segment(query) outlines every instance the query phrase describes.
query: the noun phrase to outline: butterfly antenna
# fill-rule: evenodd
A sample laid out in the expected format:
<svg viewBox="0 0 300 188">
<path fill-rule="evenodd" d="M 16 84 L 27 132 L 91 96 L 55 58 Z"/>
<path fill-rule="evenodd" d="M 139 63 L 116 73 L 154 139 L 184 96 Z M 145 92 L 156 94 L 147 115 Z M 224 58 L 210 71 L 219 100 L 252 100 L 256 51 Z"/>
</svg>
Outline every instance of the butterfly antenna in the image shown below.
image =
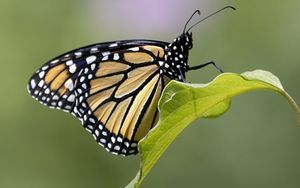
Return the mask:
<svg viewBox="0 0 300 188">
<path fill-rule="evenodd" d="M 226 6 L 221 9 L 205 17 L 194 24 L 190 27 L 189 28 L 187 31 L 187 32 L 191 30 L 193 27 L 197 25 L 201 22 L 218 13 L 226 9 L 229 9 L 236 10 L 236 8 L 232 6 Z M 190 17 L 189 21 L 191 19 Z"/>
<path fill-rule="evenodd" d="M 199 16 L 200 14 L 200 10 L 196 10 L 191 16 L 186 23 L 183 30 L 183 33 L 185 33 L 186 28 L 188 24 L 195 14 L 198 13 Z"/>
</svg>

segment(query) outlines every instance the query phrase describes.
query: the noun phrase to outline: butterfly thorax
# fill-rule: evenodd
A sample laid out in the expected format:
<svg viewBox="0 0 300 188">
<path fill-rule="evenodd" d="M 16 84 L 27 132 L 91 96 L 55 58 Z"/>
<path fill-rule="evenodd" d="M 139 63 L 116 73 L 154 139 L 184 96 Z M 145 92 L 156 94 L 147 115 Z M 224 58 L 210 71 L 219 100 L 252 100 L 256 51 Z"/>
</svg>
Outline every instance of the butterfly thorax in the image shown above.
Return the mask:
<svg viewBox="0 0 300 188">
<path fill-rule="evenodd" d="M 164 62 L 160 62 L 161 72 L 166 75 L 172 79 L 178 80 L 180 81 L 184 81 L 185 75 L 185 73 L 188 69 L 188 59 L 189 51 L 192 47 L 193 46 L 192 41 L 192 33 L 187 32 L 174 39 L 174 41 L 166 46 L 165 49 L 165 57 L 164 55 L 165 60 Z"/>
</svg>

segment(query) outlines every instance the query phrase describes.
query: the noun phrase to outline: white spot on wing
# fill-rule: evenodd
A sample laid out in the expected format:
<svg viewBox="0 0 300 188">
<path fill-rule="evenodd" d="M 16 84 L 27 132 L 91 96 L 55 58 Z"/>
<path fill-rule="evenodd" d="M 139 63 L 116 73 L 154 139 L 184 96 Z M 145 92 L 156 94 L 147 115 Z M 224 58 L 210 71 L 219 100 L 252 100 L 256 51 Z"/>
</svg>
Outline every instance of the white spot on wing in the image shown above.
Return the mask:
<svg viewBox="0 0 300 188">
<path fill-rule="evenodd" d="M 86 129 L 89 133 L 93 133 L 92 132 L 90 129 L 86 128 Z"/>
<path fill-rule="evenodd" d="M 82 55 L 82 52 L 75 52 L 75 55 L 78 57 Z"/>
<path fill-rule="evenodd" d="M 52 61 L 51 60 L 50 64 L 55 64 L 60 61 L 57 59 Z"/>
<path fill-rule="evenodd" d="M 39 74 L 39 77 L 42 78 L 44 77 L 45 73 L 45 71 L 41 71 Z"/>
<path fill-rule="evenodd" d="M 77 69 L 76 64 L 72 64 L 69 68 L 69 72 L 73 74 L 74 73 L 76 72 L 76 67 Z"/>
<path fill-rule="evenodd" d="M 102 61 L 108 60 L 108 56 L 104 56 L 102 59 Z"/>
<path fill-rule="evenodd" d="M 120 151 L 118 150 L 120 150 L 120 146 L 116 145 L 115 147 L 114 145 L 114 150 Z"/>
<path fill-rule="evenodd" d="M 97 130 L 95 130 L 95 134 L 98 138 L 99 134 L 99 131 Z"/>
<path fill-rule="evenodd" d="M 116 140 L 115 137 L 111 137 L 112 144 L 113 142 L 114 144 Z"/>
<path fill-rule="evenodd" d="M 106 131 L 102 131 L 102 135 L 107 136 L 107 132 Z"/>
<path fill-rule="evenodd" d="M 58 100 L 59 99 L 58 95 L 54 95 L 52 99 L 54 100 Z"/>
<path fill-rule="evenodd" d="M 139 47 L 134 47 L 129 50 L 133 51 L 139 51 Z"/>
<path fill-rule="evenodd" d="M 72 60 L 68 60 L 67 62 L 66 60 L 66 65 L 69 66 L 73 64 L 73 61 Z"/>
<path fill-rule="evenodd" d="M 43 87 L 44 83 L 44 80 L 41 80 L 38 84 L 39 87 Z"/>
<path fill-rule="evenodd" d="M 120 142 L 124 141 L 123 140 L 121 137 L 117 137 L 117 141 Z"/>
<path fill-rule="evenodd" d="M 86 58 L 87 65 L 88 64 L 92 63 L 96 60 L 96 56 L 90 56 Z"/>
<path fill-rule="evenodd" d="M 49 88 L 48 87 L 45 91 L 45 94 L 49 94 L 50 92 Z"/>
<path fill-rule="evenodd" d="M 129 145 L 129 142 L 124 142 L 124 144 L 128 149 Z"/>
<path fill-rule="evenodd" d="M 47 65 L 45 66 L 44 67 L 43 65 L 42 70 L 47 70 L 49 66 Z"/>
<path fill-rule="evenodd" d="M 89 118 L 89 120 L 90 122 L 95 124 L 96 123 L 94 119 L 93 118 Z"/>
<path fill-rule="evenodd" d="M 68 98 L 67 100 L 70 102 L 74 102 L 75 100 L 75 95 L 73 94 L 71 94 Z"/>
<path fill-rule="evenodd" d="M 115 47 L 119 44 L 118 43 L 114 43 L 110 45 L 108 46 L 110 47 Z"/>
<path fill-rule="evenodd" d="M 119 58 L 119 54 L 117 53 L 115 54 L 114 54 L 113 58 L 114 60 L 118 60 Z"/>
<path fill-rule="evenodd" d="M 65 83 L 66 84 L 64 84 L 66 88 L 68 88 L 69 91 L 72 91 L 74 87 L 72 79 L 69 78 Z"/>
<path fill-rule="evenodd" d="M 94 48 L 96 47 L 92 48 L 90 48 L 92 49 L 89 51 L 94 52 L 98 51 L 98 48 Z"/>
<path fill-rule="evenodd" d="M 31 87 L 33 90 L 36 86 L 36 84 L 35 80 L 32 79 L 30 83 L 31 85 Z"/>
<path fill-rule="evenodd" d="M 96 65 L 95 63 L 91 65 L 91 70 L 93 71 L 95 69 Z"/>
<path fill-rule="evenodd" d="M 104 52 L 103 51 L 102 56 L 106 56 L 110 54 L 110 52 Z"/>
</svg>

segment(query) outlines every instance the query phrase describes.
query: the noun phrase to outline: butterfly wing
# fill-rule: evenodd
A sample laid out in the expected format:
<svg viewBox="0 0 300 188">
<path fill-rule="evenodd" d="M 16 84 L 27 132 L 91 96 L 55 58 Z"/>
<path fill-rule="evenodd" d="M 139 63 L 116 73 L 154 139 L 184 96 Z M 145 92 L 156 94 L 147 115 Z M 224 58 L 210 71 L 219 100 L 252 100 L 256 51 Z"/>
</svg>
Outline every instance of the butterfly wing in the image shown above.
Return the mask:
<svg viewBox="0 0 300 188">
<path fill-rule="evenodd" d="M 158 101 L 165 84 L 170 80 L 161 74 L 158 62 L 163 59 L 164 52 L 161 47 L 150 45 L 143 45 L 145 46 L 134 47 L 112 53 L 103 57 L 100 61 L 95 63 L 95 70 L 87 69 L 80 73 L 75 92 L 76 98 L 78 105 L 76 105 L 77 109 L 85 128 L 92 134 L 97 142 L 111 152 L 118 154 L 128 155 L 137 153 L 137 142 L 142 139 L 155 124 L 158 118 L 157 109 Z"/>
<path fill-rule="evenodd" d="M 37 100 L 41 103 L 50 107 L 53 108 L 61 109 L 65 111 L 70 112 L 77 116 L 77 114 L 74 110 L 75 103 L 74 86 L 76 80 L 77 80 L 79 72 L 88 67 L 91 62 L 95 56 L 99 61 L 104 57 L 108 57 L 107 55 L 114 52 L 129 48 L 146 44 L 159 44 L 163 47 L 164 43 L 159 41 L 133 40 L 126 40 L 124 41 L 117 41 L 105 43 L 100 43 L 87 46 L 73 50 L 55 58 L 43 65 L 31 78 L 27 87 L 30 94 Z"/>
<path fill-rule="evenodd" d="M 28 86 L 30 94 L 42 103 L 54 108 L 59 108 L 72 113 L 80 119 L 87 130 L 92 133 L 97 142 L 113 153 L 127 155 L 137 153 L 137 142 L 146 135 L 149 130 L 153 127 L 158 118 L 157 109 L 157 103 L 163 88 L 169 79 L 161 73 L 159 65 L 164 59 L 164 49 L 165 43 L 156 41 L 139 41 L 124 41 L 98 44 L 78 49 L 63 55 L 47 63 L 38 71 L 32 77 Z"/>
</svg>

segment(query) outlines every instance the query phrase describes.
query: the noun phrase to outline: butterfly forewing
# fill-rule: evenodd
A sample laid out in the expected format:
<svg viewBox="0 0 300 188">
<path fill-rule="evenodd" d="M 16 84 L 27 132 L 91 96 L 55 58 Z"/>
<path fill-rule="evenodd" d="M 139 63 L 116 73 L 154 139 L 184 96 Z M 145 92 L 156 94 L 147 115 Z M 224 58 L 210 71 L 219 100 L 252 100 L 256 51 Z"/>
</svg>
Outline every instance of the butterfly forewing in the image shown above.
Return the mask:
<svg viewBox="0 0 300 188">
<path fill-rule="evenodd" d="M 62 109 L 66 111 L 71 112 L 75 104 L 74 83 L 77 77 L 78 73 L 78 69 L 82 64 L 82 59 L 73 60 L 69 57 L 64 57 L 64 59 L 62 58 L 51 61 L 45 65 L 33 75 L 28 85 L 28 89 L 32 96 L 42 103 L 50 107 Z"/>
</svg>

